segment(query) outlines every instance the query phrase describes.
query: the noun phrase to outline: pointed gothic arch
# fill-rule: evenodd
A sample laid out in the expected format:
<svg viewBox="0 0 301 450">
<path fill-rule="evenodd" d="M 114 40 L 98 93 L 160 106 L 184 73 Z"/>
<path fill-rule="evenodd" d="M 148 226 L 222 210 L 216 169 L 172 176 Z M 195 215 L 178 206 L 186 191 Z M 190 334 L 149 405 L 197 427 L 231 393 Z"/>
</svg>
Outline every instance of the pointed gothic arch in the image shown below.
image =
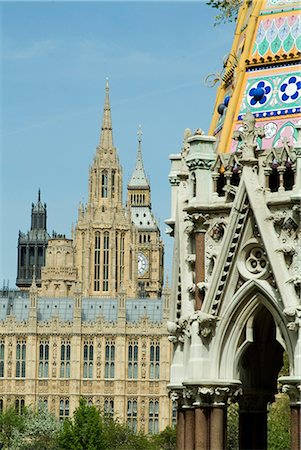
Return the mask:
<svg viewBox="0 0 301 450">
<path fill-rule="evenodd" d="M 219 349 L 215 362 L 216 366 L 215 371 L 230 379 L 239 379 L 238 368 L 240 358 L 251 340 L 250 332 L 253 325 L 250 320 L 254 319 L 259 308 L 263 307 L 270 313 L 273 318 L 277 331 L 276 339 L 283 348 L 288 353 L 292 375 L 294 370 L 293 361 L 294 346 L 291 340 L 291 336 L 287 328 L 287 322 L 284 317 L 282 310 L 279 303 L 275 297 L 272 290 L 268 284 L 259 280 L 248 280 L 236 293 L 227 309 L 223 315 L 223 323 L 218 329 L 218 333 L 215 338 L 215 347 Z M 242 334 L 245 333 L 245 338 L 242 343 Z"/>
</svg>

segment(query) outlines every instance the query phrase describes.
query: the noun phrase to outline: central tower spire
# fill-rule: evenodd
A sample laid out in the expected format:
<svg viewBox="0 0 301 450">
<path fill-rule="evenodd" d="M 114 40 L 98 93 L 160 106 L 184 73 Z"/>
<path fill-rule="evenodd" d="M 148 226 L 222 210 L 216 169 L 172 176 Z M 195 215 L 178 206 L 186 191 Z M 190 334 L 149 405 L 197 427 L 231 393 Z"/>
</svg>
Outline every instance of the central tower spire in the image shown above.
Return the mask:
<svg viewBox="0 0 301 450">
<path fill-rule="evenodd" d="M 109 96 L 109 86 L 108 77 L 106 80 L 106 91 L 104 107 L 102 125 L 100 139 L 100 148 L 103 149 L 107 150 L 113 147 L 113 138 L 112 127 L 111 112 Z"/>
</svg>

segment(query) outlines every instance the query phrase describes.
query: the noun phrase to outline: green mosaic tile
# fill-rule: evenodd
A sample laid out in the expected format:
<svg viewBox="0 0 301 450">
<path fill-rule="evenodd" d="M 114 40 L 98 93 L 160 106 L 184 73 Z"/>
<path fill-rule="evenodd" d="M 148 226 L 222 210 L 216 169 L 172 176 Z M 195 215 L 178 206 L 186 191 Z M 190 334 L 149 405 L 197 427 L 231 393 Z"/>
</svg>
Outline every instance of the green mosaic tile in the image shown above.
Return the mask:
<svg viewBox="0 0 301 450">
<path fill-rule="evenodd" d="M 288 52 L 292 48 L 294 44 L 294 40 L 292 36 L 291 35 L 290 33 L 287 38 L 285 40 L 283 44 L 283 47 L 286 52 Z"/>
<path fill-rule="evenodd" d="M 274 54 L 276 54 L 279 50 L 281 47 L 281 41 L 278 36 L 274 39 L 274 40 L 271 45 L 271 49 Z"/>
<path fill-rule="evenodd" d="M 269 43 L 266 38 L 261 42 L 261 43 L 258 48 L 259 54 L 262 56 L 266 55 L 265 54 L 269 48 Z"/>
<path fill-rule="evenodd" d="M 301 36 L 299 36 L 296 40 L 296 46 L 299 51 L 301 51 Z"/>
</svg>

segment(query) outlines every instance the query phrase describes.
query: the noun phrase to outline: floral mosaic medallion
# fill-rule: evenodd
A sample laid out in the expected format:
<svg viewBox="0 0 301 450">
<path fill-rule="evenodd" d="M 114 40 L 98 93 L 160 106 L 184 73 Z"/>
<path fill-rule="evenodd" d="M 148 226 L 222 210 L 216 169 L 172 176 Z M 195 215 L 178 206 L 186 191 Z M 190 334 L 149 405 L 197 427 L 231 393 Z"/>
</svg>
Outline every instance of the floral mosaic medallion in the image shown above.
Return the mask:
<svg viewBox="0 0 301 450">
<path fill-rule="evenodd" d="M 280 86 L 279 93 L 280 100 L 286 103 L 290 103 L 294 102 L 301 97 L 301 77 L 296 75 L 292 75 L 294 76 L 287 77 Z"/>
<path fill-rule="evenodd" d="M 256 108 L 259 108 L 270 100 L 272 93 L 272 87 L 270 83 L 266 80 L 262 80 L 254 83 L 249 90 L 248 94 L 248 98 L 247 100 L 249 105 Z"/>
<path fill-rule="evenodd" d="M 266 139 L 270 139 L 275 135 L 277 131 L 277 127 L 276 123 L 272 122 L 270 122 L 264 125 L 265 137 Z"/>
</svg>

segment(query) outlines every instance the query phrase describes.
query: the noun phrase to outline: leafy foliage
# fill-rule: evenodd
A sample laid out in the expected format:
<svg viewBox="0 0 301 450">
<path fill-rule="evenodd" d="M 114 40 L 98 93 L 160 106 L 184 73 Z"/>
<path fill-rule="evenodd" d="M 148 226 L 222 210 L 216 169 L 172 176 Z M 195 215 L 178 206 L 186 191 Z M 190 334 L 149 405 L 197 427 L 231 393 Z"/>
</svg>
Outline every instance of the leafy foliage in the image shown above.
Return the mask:
<svg viewBox="0 0 301 450">
<path fill-rule="evenodd" d="M 216 22 L 214 23 L 217 24 L 236 21 L 238 13 L 239 7 L 242 5 L 243 1 L 241 0 L 208 0 L 206 5 L 208 5 L 219 10 L 221 12 L 215 18 Z"/>
<path fill-rule="evenodd" d="M 268 417 L 268 446 L 269 450 L 286 450 L 290 448 L 290 413 L 289 396 L 281 394 L 276 397 L 276 401 L 272 405 Z"/>
<path fill-rule="evenodd" d="M 238 405 L 237 403 L 233 403 L 228 406 L 227 417 L 227 450 L 237 450 L 239 447 L 239 438 L 238 433 L 239 423 Z"/>
<path fill-rule="evenodd" d="M 155 450 L 174 450 L 175 446 L 175 434 L 174 430 L 167 429 L 158 435 L 154 436 L 148 436 L 141 433 L 135 433 L 126 425 L 120 423 L 109 416 L 102 414 L 100 410 L 93 406 L 88 406 L 83 398 L 81 399 L 78 407 L 75 412 L 72 420 L 65 421 L 58 438 L 59 450 Z"/>
<path fill-rule="evenodd" d="M 176 447 L 176 428 L 166 427 L 161 433 L 153 436 L 153 442 L 158 446 L 154 448 L 158 449 L 157 448 L 161 450 L 174 450 Z"/>
<path fill-rule="evenodd" d="M 10 407 L 0 415 L 0 442 L 3 446 L 3 450 L 57 450 L 56 438 L 59 428 L 59 421 L 44 408 L 36 412 L 29 408 L 24 410 L 22 415 L 18 414 L 13 407 Z"/>
</svg>

